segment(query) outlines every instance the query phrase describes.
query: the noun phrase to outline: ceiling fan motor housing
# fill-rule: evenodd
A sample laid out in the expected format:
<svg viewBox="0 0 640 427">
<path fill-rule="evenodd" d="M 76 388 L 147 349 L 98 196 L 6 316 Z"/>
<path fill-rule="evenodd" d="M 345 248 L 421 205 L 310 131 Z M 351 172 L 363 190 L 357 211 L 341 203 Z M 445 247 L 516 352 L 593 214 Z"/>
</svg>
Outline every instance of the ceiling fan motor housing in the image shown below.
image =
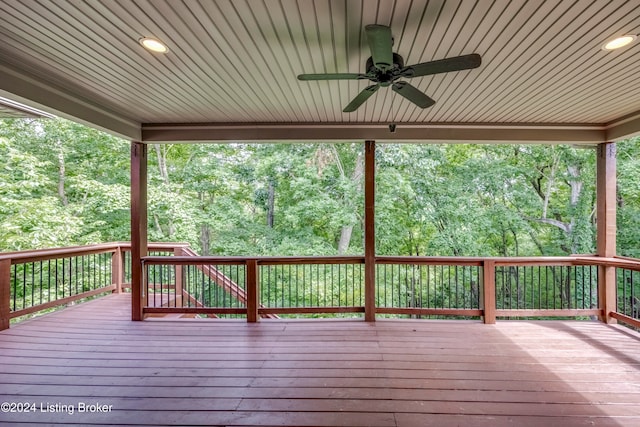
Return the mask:
<svg viewBox="0 0 640 427">
<path fill-rule="evenodd" d="M 384 71 L 380 69 L 375 65 L 372 57 L 369 57 L 366 62 L 366 75 L 371 80 L 380 83 L 381 86 L 388 86 L 401 76 L 400 71 L 404 66 L 404 59 L 398 53 L 393 53 L 393 63 L 392 67 Z"/>
</svg>

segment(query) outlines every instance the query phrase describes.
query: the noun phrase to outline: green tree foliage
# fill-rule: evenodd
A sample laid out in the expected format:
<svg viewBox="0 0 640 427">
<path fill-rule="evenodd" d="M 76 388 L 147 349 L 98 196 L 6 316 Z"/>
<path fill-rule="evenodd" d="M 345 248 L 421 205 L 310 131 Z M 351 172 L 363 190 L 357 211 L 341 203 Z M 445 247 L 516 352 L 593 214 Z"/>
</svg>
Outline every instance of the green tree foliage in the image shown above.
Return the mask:
<svg viewBox="0 0 640 427">
<path fill-rule="evenodd" d="M 592 215 L 595 204 L 595 151 L 556 146 L 516 145 L 384 145 L 379 148 L 379 169 L 377 186 L 378 252 L 385 254 L 501 256 L 556 255 L 593 252 L 595 231 Z"/>
<path fill-rule="evenodd" d="M 52 120 L 0 120 L 0 165 L 0 249 L 5 250 L 20 250 L 119 240 L 129 240 L 129 148 L 127 142 L 75 123 L 60 119 Z"/>
<path fill-rule="evenodd" d="M 158 156 L 150 156 L 149 182 L 150 192 L 149 198 L 150 238 L 157 240 L 187 240 L 202 254 L 245 255 L 312 255 L 337 253 L 343 227 L 361 224 L 361 176 L 354 176 L 359 157 L 357 145 L 347 144 L 327 147 L 316 144 L 249 145 L 243 144 L 215 145 L 199 145 L 150 146 L 150 152 L 161 150 Z M 361 226 L 349 240 L 353 244 L 345 252 L 362 252 Z"/>
<path fill-rule="evenodd" d="M 640 137 L 617 144 L 617 154 L 618 158 L 617 171 L 617 181 L 618 185 L 617 194 L 617 251 L 618 255 L 640 258 L 640 159 Z"/>
<path fill-rule="evenodd" d="M 525 256 L 588 253 L 595 251 L 595 149 L 564 146 L 522 145 L 453 145 L 377 144 L 376 252 L 389 255 Z M 237 255 L 322 255 L 363 254 L 363 145 L 354 143 L 318 144 L 173 144 L 149 145 L 149 241 L 186 241 L 202 254 Z M 64 120 L 0 120 L 0 226 L 0 244 L 3 251 L 129 239 L 129 143 Z M 640 174 L 638 139 L 619 144 L 619 248 L 622 255 L 640 256 L 638 227 L 640 204 L 636 177 Z"/>
</svg>

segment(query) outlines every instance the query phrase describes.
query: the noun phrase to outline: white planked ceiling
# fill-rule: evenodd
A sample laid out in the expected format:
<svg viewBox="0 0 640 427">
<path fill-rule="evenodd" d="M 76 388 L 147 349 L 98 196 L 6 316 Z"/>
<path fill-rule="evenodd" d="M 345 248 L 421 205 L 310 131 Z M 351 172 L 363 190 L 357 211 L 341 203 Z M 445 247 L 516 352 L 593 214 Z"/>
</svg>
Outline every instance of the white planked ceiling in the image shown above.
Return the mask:
<svg viewBox="0 0 640 427">
<path fill-rule="evenodd" d="M 46 107 L 83 119 L 82 104 L 109 118 L 95 124 L 125 135 L 117 123 L 128 123 L 132 129 L 149 124 L 198 123 L 234 125 L 302 125 L 306 126 L 401 123 L 409 127 L 433 124 L 499 126 L 572 126 L 601 130 L 629 119 L 634 125 L 625 134 L 640 131 L 640 80 L 637 69 L 640 58 L 640 42 L 615 52 L 605 52 L 599 47 L 615 34 L 640 34 L 640 1 L 606 0 L 395 0 L 168 0 L 1 0 L 0 5 L 0 95 Z M 435 106 L 422 110 L 384 87 L 354 113 L 342 113 L 342 109 L 369 81 L 297 81 L 298 73 L 363 72 L 369 52 L 363 28 L 371 22 L 390 26 L 395 39 L 394 49 L 410 64 L 478 52 L 484 63 L 477 69 L 411 79 L 411 83 L 436 100 Z M 143 36 L 153 36 L 167 43 L 170 52 L 162 56 L 145 51 L 137 41 Z M 93 122 L 88 112 L 84 120 Z"/>
</svg>

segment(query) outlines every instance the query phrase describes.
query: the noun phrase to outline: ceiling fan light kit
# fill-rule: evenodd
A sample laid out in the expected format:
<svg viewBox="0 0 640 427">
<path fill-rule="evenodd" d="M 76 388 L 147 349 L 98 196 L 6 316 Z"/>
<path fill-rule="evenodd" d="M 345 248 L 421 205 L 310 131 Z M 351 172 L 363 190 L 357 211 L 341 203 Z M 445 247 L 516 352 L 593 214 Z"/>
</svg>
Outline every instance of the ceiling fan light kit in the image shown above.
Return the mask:
<svg viewBox="0 0 640 427">
<path fill-rule="evenodd" d="M 481 57 L 477 53 L 405 66 L 403 58 L 392 50 L 393 40 L 390 27 L 381 25 L 366 25 L 365 30 L 371 55 L 366 62 L 364 74 L 358 73 L 339 73 L 305 74 L 298 75 L 298 79 L 303 81 L 320 80 L 361 80 L 366 79 L 374 83 L 364 89 L 344 108 L 342 112 L 353 112 L 358 108 L 381 87 L 391 86 L 392 90 L 421 108 L 426 108 L 436 104 L 434 100 L 412 85 L 402 79 L 406 79 L 448 72 L 458 71 L 476 68 L 481 65 Z"/>
</svg>

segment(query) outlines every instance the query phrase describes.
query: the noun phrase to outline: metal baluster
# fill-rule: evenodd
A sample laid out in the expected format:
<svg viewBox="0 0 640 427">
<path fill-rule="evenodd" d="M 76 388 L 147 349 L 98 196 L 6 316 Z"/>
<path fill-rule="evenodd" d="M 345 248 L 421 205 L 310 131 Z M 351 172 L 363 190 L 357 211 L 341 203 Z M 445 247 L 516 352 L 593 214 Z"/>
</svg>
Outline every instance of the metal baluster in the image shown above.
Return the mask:
<svg viewBox="0 0 640 427">
<path fill-rule="evenodd" d="M 26 304 L 27 284 L 27 265 L 32 265 L 30 264 L 25 264 L 25 267 L 23 271 L 23 296 L 22 307 L 23 309 L 27 307 Z"/>
<path fill-rule="evenodd" d="M 47 302 L 51 302 L 51 280 L 52 276 L 51 263 L 51 259 L 47 260 L 47 273 L 48 271 L 47 278 Z"/>
</svg>

